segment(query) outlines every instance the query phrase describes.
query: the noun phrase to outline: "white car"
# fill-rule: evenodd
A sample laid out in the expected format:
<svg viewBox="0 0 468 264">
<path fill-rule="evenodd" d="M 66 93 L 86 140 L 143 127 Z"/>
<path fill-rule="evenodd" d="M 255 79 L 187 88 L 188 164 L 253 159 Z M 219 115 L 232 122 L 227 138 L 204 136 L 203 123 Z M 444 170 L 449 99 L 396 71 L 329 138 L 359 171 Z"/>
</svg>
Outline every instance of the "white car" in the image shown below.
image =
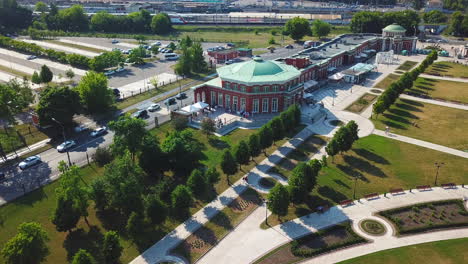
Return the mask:
<svg viewBox="0 0 468 264">
<path fill-rule="evenodd" d="M 159 41 L 155 41 L 157 42 L 152 43 L 152 46 L 161 46 L 161 42 Z"/>
<path fill-rule="evenodd" d="M 150 105 L 147 109 L 149 112 L 153 112 L 159 110 L 161 108 L 159 104 L 154 104 Z"/>
<path fill-rule="evenodd" d="M 33 55 L 31 55 L 27 57 L 27 60 L 32 60 L 37 58 L 37 56 Z"/>
<path fill-rule="evenodd" d="M 23 170 L 37 164 L 41 163 L 41 159 L 39 155 L 35 155 L 27 158 L 21 162 L 20 161 L 19 165 L 18 165 L 21 170 Z"/>
<path fill-rule="evenodd" d="M 57 147 L 57 151 L 59 152 L 63 152 L 66 151 L 71 148 L 75 146 L 76 146 L 76 142 L 73 140 L 69 140 L 67 141 L 66 141 L 61 144 Z"/>
<path fill-rule="evenodd" d="M 97 137 L 105 134 L 106 132 L 107 134 L 107 128 L 105 127 L 102 127 L 98 128 L 93 131 L 92 131 L 90 135 L 93 137 Z"/>
</svg>

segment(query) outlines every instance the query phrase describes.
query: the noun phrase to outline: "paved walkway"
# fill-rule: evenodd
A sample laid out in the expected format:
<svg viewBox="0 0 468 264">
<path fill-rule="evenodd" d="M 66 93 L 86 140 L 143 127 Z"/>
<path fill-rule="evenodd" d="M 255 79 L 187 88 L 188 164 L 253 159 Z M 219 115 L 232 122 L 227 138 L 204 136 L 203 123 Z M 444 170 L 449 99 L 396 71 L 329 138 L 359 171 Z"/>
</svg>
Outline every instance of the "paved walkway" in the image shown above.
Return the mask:
<svg viewBox="0 0 468 264">
<path fill-rule="evenodd" d="M 454 155 L 465 158 L 468 158 L 468 152 L 466 152 L 451 148 L 436 144 L 425 141 L 420 140 L 392 133 L 387 134 L 385 131 L 375 129 L 373 133 L 377 135 L 408 143 L 427 148 Z"/>
<path fill-rule="evenodd" d="M 157 263 L 164 260 L 174 259 L 167 257 L 168 252 L 175 247 L 208 221 L 231 202 L 247 189 L 247 184 L 242 178 L 222 193 L 214 200 L 201 209 L 190 218 L 176 228 L 159 241 L 133 260 L 131 264 L 150 263 Z M 312 133 L 307 127 L 265 159 L 247 174 L 250 182 L 252 182 L 259 179 L 255 177 L 262 177 L 265 172 L 272 166 L 278 162 L 293 149 L 304 141 Z"/>
<path fill-rule="evenodd" d="M 423 192 L 415 191 L 411 193 L 407 191 L 402 195 L 398 195 L 394 196 L 390 195 L 386 197 L 381 196 L 377 199 L 370 201 L 365 200 L 357 201 L 352 205 L 344 208 L 340 206 L 336 206 L 322 214 L 313 213 L 271 228 L 263 230 L 258 227 L 264 221 L 265 215 L 265 207 L 263 206 L 257 209 L 249 216 L 233 231 L 228 235 L 215 247 L 204 256 L 198 263 L 221 263 L 226 264 L 251 263 L 268 252 L 287 242 L 312 232 L 350 220 L 354 222 L 358 222 L 363 219 L 372 218 L 374 213 L 384 210 L 426 202 L 449 199 L 461 199 L 468 195 L 468 189 L 459 187 L 457 189 L 447 190 L 438 187 L 430 191 Z M 405 245 L 407 238 L 394 238 L 397 242 L 391 242 L 379 244 L 375 247 L 371 244 L 363 245 L 360 249 L 346 255 L 348 259 L 354 257 L 385 249 L 383 247 L 397 244 Z M 458 232 L 452 232 L 442 238 L 447 239 L 458 237 Z M 336 261 L 330 260 L 325 260 L 316 263 L 333 263 Z M 342 251 L 338 251 L 336 255 L 340 255 Z"/>
<path fill-rule="evenodd" d="M 420 74 L 419 77 L 435 79 L 446 80 L 446 81 L 463 82 L 468 83 L 468 79 L 452 77 L 437 76 L 433 75 L 425 74 Z"/>
<path fill-rule="evenodd" d="M 7 156 L 7 160 L 11 160 L 35 150 L 44 146 L 49 143 L 51 139 L 49 138 L 36 143 L 29 146 L 29 148 L 27 147 L 17 150 L 15 155 L 15 152 L 9 153 Z M 0 164 L 4 163 L 6 161 L 4 160 L 0 160 Z"/>
</svg>

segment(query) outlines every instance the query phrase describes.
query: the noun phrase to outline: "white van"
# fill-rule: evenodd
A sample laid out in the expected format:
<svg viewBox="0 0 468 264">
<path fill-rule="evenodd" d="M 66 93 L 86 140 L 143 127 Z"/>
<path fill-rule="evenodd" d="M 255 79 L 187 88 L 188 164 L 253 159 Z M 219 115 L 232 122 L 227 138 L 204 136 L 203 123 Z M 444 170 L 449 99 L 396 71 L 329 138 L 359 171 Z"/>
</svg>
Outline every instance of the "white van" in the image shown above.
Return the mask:
<svg viewBox="0 0 468 264">
<path fill-rule="evenodd" d="M 168 53 L 164 55 L 166 60 L 177 60 L 179 59 L 179 55 L 175 53 Z"/>
</svg>

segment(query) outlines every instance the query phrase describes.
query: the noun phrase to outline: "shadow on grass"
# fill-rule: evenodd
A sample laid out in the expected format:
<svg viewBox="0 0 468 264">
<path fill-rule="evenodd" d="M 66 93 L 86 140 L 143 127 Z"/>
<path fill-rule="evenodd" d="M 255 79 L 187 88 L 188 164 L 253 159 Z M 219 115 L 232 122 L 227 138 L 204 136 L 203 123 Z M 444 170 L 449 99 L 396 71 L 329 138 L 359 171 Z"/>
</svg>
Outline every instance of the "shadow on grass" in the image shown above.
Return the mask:
<svg viewBox="0 0 468 264">
<path fill-rule="evenodd" d="M 348 165 L 337 164 L 336 167 L 348 176 L 354 178 L 354 177 L 358 177 L 358 178 L 363 176 L 362 173 L 354 169 L 352 166 Z"/>
<path fill-rule="evenodd" d="M 63 247 L 67 250 L 67 259 L 71 260 L 75 254 L 79 249 L 85 249 L 98 260 L 102 260 L 101 250 L 102 246 L 103 239 L 103 235 L 100 229 L 96 226 L 91 226 L 88 232 L 81 228 L 75 230 L 68 233 L 63 243 Z"/>
<path fill-rule="evenodd" d="M 345 187 L 343 188 L 351 189 L 351 187 L 342 181 L 337 179 L 335 179 L 334 182 L 339 185 Z"/>
<path fill-rule="evenodd" d="M 322 186 L 318 188 L 318 192 L 320 195 L 329 199 L 336 203 L 340 203 L 339 202 L 347 199 L 347 197 L 343 194 L 327 186 Z"/>
<path fill-rule="evenodd" d="M 406 124 L 411 124 L 411 122 L 405 118 L 395 114 L 384 113 L 383 116 L 389 120 L 386 121 L 390 122 L 394 122 Z"/>
<path fill-rule="evenodd" d="M 230 145 L 226 142 L 220 139 L 212 137 L 211 136 L 208 140 L 209 144 L 213 147 L 217 149 L 225 149 L 230 147 Z"/>
<path fill-rule="evenodd" d="M 424 107 L 424 104 L 419 102 L 407 99 L 400 99 L 400 101 L 409 105 L 415 106 Z"/>
<path fill-rule="evenodd" d="M 344 161 L 354 167 L 366 173 L 379 177 L 387 177 L 387 175 L 379 168 L 367 161 L 363 159 L 355 157 L 356 156 L 350 156 L 346 155 L 345 157 L 344 155 Z M 359 177 L 362 178 L 364 177 Z"/>
<path fill-rule="evenodd" d="M 405 118 L 406 121 L 406 118 L 416 119 L 420 119 L 409 111 L 398 109 L 392 108 L 388 110 L 387 111 L 389 112 L 397 116 L 398 116 L 398 120 L 402 119 L 400 118 Z M 393 116 L 394 120 L 395 119 L 397 118 Z M 399 122 L 403 122 L 405 121 L 401 121 Z M 404 106 L 403 104 L 402 106 Z"/>
<path fill-rule="evenodd" d="M 368 160 L 372 161 L 376 163 L 383 164 L 390 164 L 387 159 L 366 149 L 359 148 L 353 150 L 356 154 Z"/>
<path fill-rule="evenodd" d="M 222 227 L 227 230 L 231 230 L 234 228 L 228 216 L 222 211 L 221 211 L 212 219 L 212 223 L 221 227 Z"/>
<path fill-rule="evenodd" d="M 106 230 L 124 230 L 127 223 L 127 217 L 118 212 L 118 211 L 110 209 L 105 209 L 107 210 L 97 210 L 96 215 L 99 219 Z"/>
</svg>

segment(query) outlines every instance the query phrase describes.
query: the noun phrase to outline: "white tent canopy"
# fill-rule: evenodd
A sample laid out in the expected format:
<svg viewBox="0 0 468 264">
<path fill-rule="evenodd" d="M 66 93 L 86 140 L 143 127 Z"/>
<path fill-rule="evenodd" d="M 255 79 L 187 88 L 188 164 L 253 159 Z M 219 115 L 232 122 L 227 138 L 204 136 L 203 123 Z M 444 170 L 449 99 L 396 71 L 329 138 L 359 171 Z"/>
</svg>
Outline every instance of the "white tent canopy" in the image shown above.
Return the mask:
<svg viewBox="0 0 468 264">
<path fill-rule="evenodd" d="M 200 110 L 205 108 L 209 106 L 207 103 L 202 102 L 198 102 L 192 105 Z"/>
<path fill-rule="evenodd" d="M 314 80 L 310 80 L 304 83 L 304 88 L 307 89 L 311 87 L 313 87 L 318 84 L 318 82 Z"/>
<path fill-rule="evenodd" d="M 328 77 L 329 80 L 337 81 L 342 79 L 345 76 L 341 73 L 338 73 L 334 74 Z"/>
<path fill-rule="evenodd" d="M 194 113 L 199 111 L 201 110 L 193 105 L 189 105 L 184 107 L 183 106 L 182 110 L 189 113 Z"/>
</svg>

